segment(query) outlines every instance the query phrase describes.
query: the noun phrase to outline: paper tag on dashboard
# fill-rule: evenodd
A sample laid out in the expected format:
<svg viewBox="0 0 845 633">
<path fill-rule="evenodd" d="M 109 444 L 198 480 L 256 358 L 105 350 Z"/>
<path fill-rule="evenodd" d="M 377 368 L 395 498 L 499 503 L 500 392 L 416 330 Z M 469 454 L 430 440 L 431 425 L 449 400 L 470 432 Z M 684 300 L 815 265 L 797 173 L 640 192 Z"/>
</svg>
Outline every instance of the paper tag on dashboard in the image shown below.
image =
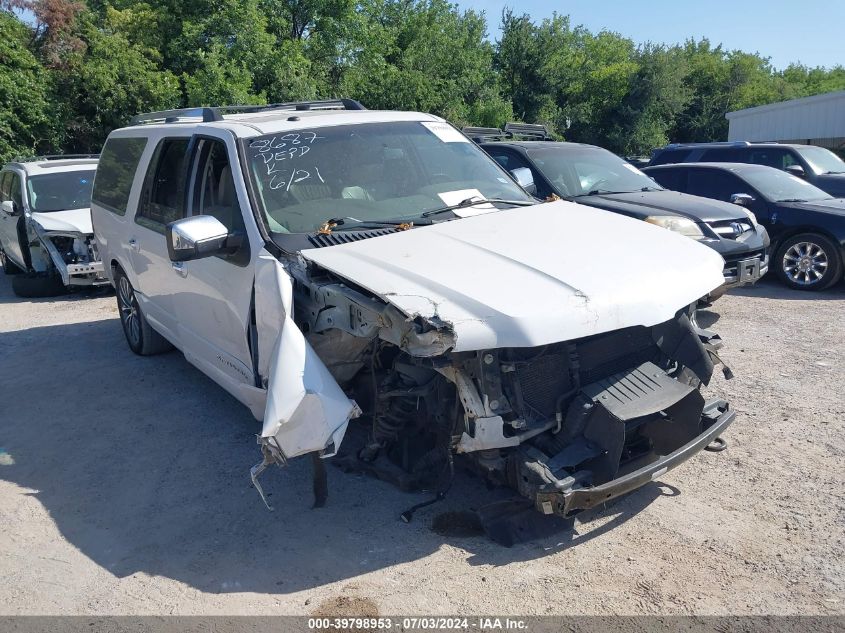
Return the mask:
<svg viewBox="0 0 845 633">
<path fill-rule="evenodd" d="M 469 143 L 469 139 L 467 138 L 451 125 L 444 122 L 420 122 L 423 126 L 435 135 L 442 141 L 448 143 L 456 142 Z"/>
<path fill-rule="evenodd" d="M 468 199 L 484 199 L 484 197 L 478 189 L 466 189 L 464 190 L 459 190 L 439 193 L 438 195 L 443 201 L 445 205 L 453 205 L 458 204 Z M 477 205 L 454 210 L 455 215 L 459 217 L 466 217 L 483 214 L 495 209 L 495 207 L 489 203 L 481 203 Z"/>
</svg>

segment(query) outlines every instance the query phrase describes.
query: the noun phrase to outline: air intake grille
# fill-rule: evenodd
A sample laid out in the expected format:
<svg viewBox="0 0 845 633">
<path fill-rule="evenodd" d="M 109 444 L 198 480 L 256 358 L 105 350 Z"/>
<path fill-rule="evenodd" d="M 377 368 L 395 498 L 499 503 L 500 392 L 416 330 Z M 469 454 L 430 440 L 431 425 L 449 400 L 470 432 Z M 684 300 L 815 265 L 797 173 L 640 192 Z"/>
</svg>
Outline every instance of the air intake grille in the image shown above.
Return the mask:
<svg viewBox="0 0 845 633">
<path fill-rule="evenodd" d="M 350 243 L 396 232 L 398 229 L 390 228 L 379 229 L 355 231 L 343 231 L 333 232 L 329 234 L 320 234 L 309 236 L 309 240 L 315 247 L 324 247 Z"/>
</svg>

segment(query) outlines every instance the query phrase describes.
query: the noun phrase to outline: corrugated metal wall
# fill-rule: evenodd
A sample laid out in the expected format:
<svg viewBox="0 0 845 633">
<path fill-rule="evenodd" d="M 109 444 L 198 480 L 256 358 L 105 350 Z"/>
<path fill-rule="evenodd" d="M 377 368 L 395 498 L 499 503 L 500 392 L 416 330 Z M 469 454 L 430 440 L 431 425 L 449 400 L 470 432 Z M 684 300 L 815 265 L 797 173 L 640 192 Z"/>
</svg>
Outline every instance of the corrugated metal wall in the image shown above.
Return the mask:
<svg viewBox="0 0 845 633">
<path fill-rule="evenodd" d="M 842 149 L 845 145 L 845 91 L 841 91 L 731 112 L 726 115 L 729 121 L 729 140 L 797 142 L 823 146 L 833 149 Z"/>
</svg>

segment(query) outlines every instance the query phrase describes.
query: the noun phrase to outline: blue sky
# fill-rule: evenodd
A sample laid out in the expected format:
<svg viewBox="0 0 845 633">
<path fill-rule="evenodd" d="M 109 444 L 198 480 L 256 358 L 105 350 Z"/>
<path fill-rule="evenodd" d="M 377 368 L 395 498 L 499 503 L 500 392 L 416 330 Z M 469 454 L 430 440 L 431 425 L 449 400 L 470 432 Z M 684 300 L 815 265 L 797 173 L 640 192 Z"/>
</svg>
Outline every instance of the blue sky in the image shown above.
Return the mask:
<svg viewBox="0 0 845 633">
<path fill-rule="evenodd" d="M 792 62 L 801 62 L 806 65 L 831 67 L 840 64 L 845 65 L 845 0 L 562 0 L 558 2 L 545 2 L 541 0 L 502 1 L 496 0 L 454 0 L 463 9 L 485 10 L 491 38 L 496 40 L 502 8 L 511 6 L 516 14 L 527 13 L 538 21 L 554 12 L 571 15 L 573 25 L 582 24 L 594 32 L 603 29 L 615 31 L 637 42 L 679 43 L 690 37 L 699 38 L 703 36 L 730 49 L 739 49 L 769 57 L 776 68 L 782 69 Z"/>
</svg>

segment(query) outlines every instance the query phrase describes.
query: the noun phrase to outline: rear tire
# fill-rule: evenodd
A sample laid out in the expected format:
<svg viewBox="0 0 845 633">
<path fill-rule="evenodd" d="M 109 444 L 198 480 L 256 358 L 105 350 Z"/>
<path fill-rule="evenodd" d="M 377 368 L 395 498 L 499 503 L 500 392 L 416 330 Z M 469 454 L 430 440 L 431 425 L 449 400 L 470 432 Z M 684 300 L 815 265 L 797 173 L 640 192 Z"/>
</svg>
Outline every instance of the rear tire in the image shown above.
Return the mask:
<svg viewBox="0 0 845 633">
<path fill-rule="evenodd" d="M 784 241 L 778 249 L 775 263 L 775 269 L 779 277 L 788 287 L 799 290 L 812 291 L 824 290 L 839 281 L 842 276 L 842 257 L 838 246 L 828 238 L 822 235 L 813 233 L 803 233 L 791 237 Z"/>
<path fill-rule="evenodd" d="M 15 275 L 19 274 L 23 272 L 23 270 L 9 259 L 5 252 L 0 248 L 0 264 L 3 270 L 6 275 Z"/>
<path fill-rule="evenodd" d="M 142 312 L 133 288 L 124 272 L 118 268 L 114 274 L 117 302 L 121 323 L 128 346 L 135 353 L 142 356 L 156 355 L 170 350 L 174 347 L 169 341 L 151 327 Z"/>
<path fill-rule="evenodd" d="M 17 296 L 25 298 L 35 298 L 56 297 L 67 293 L 68 291 L 62 282 L 61 278 L 54 276 L 37 276 L 17 275 L 12 278 L 12 287 L 13 291 Z"/>
</svg>

